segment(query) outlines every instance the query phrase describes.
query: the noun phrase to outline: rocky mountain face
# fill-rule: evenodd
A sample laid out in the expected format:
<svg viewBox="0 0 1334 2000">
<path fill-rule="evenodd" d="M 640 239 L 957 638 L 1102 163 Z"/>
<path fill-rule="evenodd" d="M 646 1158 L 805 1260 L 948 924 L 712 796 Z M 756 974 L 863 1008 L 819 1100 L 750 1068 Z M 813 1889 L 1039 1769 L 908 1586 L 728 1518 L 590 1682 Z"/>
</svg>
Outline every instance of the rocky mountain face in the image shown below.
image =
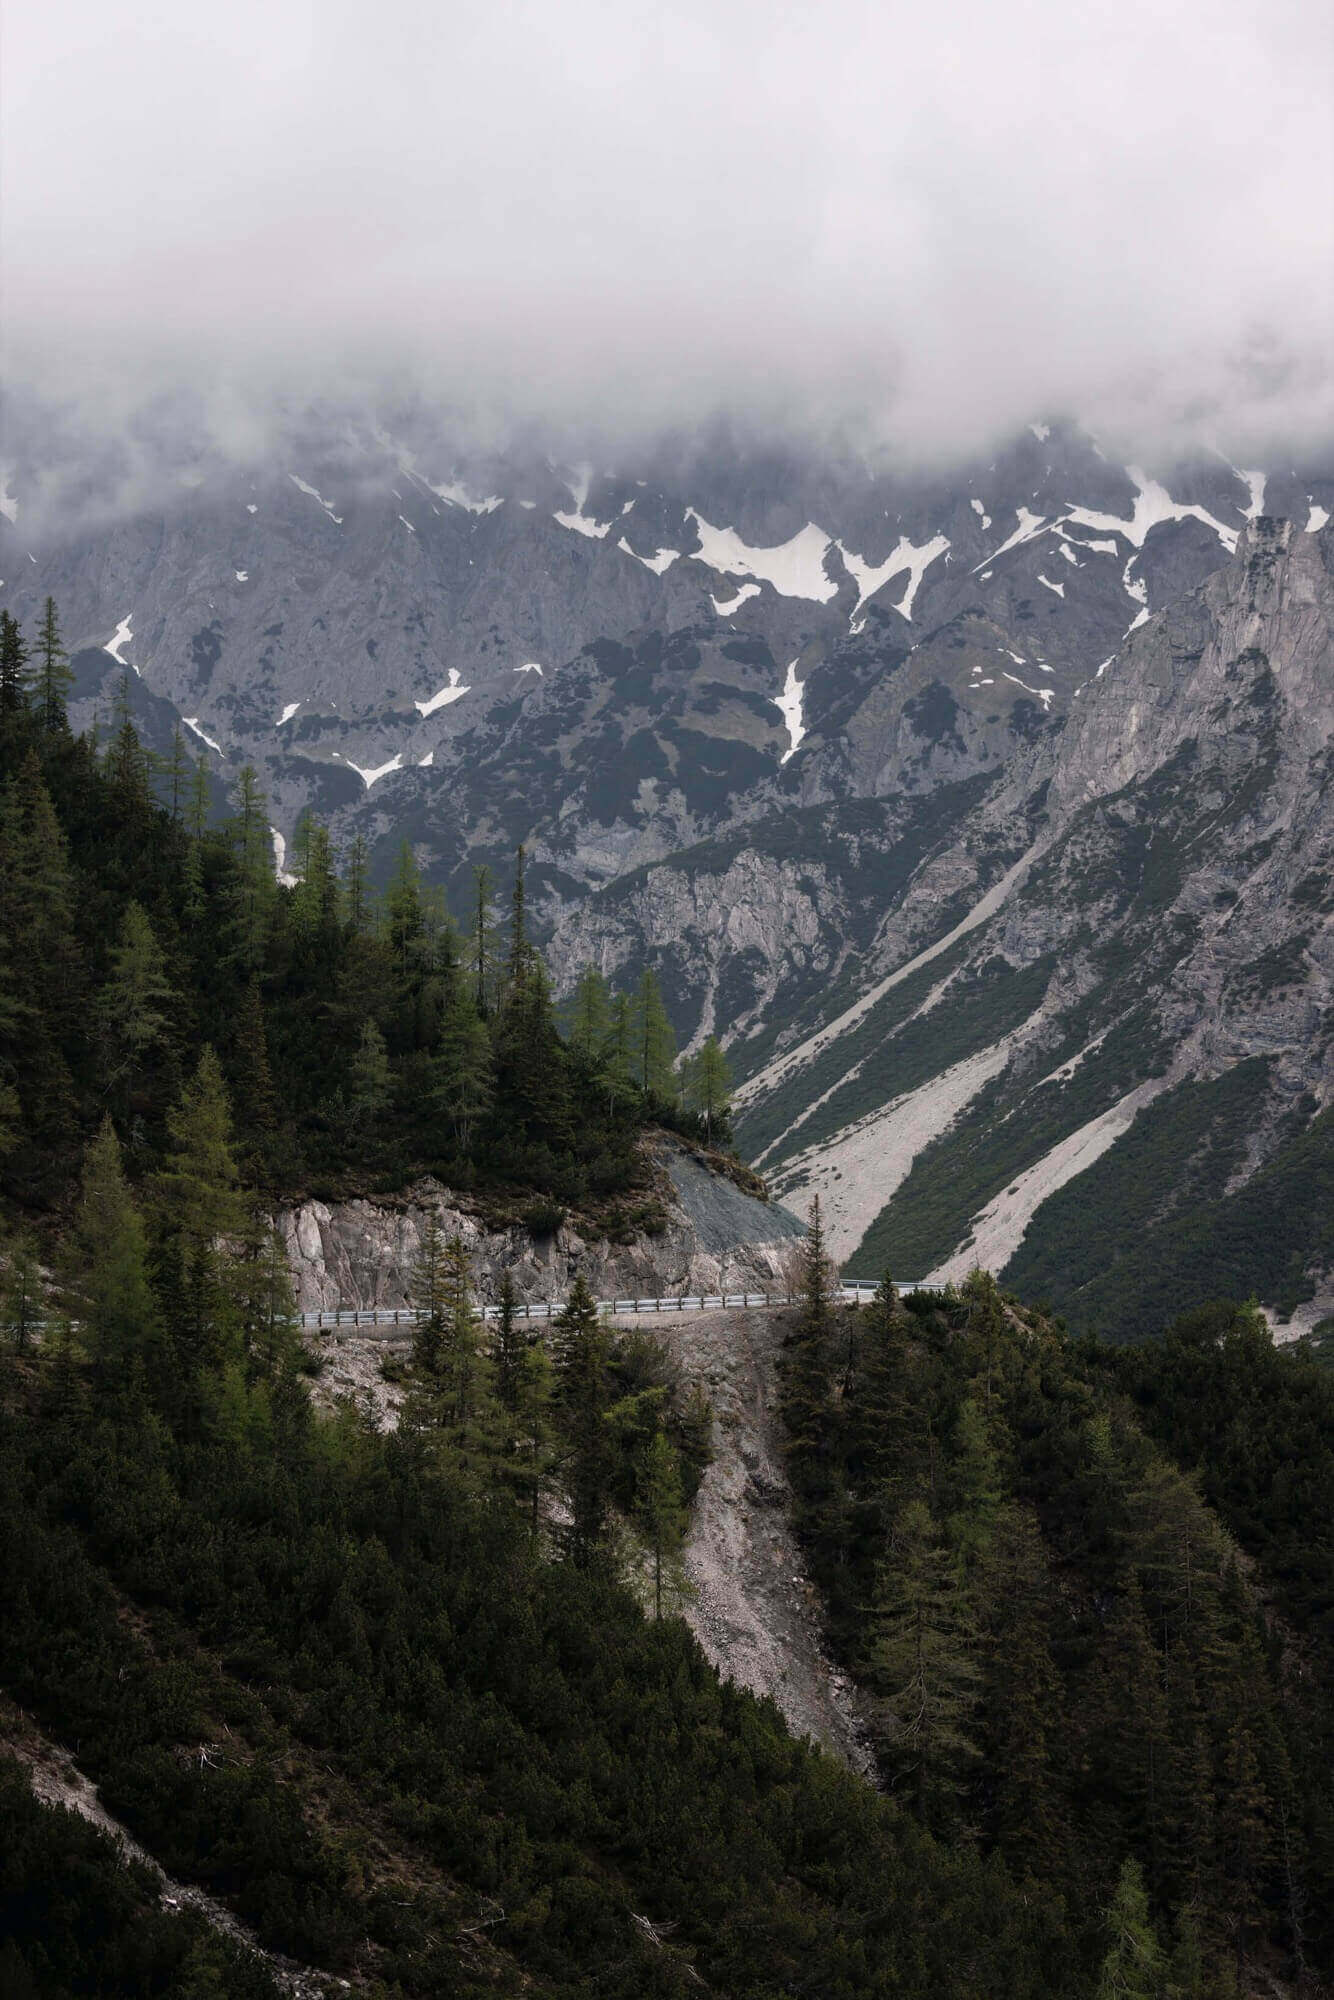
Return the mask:
<svg viewBox="0 0 1334 2000">
<path fill-rule="evenodd" d="M 1108 670 L 961 821 L 884 914 L 852 1005 L 810 1009 L 811 1032 L 771 1058 L 744 1086 L 743 1140 L 789 1199 L 820 1189 L 833 1218 L 837 1249 L 868 1274 L 884 1263 L 911 1277 L 957 1278 L 976 1260 L 1051 1293 L 1078 1316 L 1124 1331 L 1134 1289 L 1164 1303 L 1253 1285 L 1283 1313 L 1324 1296 L 1334 1244 L 1326 1225 L 1283 1192 L 1294 1175 L 1313 1193 L 1325 1171 L 1325 1119 L 1334 1077 L 1331 742 L 1334 737 L 1334 539 L 1264 515 L 1248 525 L 1232 562 L 1131 634 Z"/>
<path fill-rule="evenodd" d="M 1035 424 L 986 461 L 927 476 L 757 450 L 723 436 L 672 444 L 614 469 L 558 463 L 535 448 L 460 455 L 437 431 L 322 415 L 243 470 L 219 457 L 167 458 L 134 505 L 109 508 L 114 467 L 70 468 L 20 424 L 0 508 L 2 598 L 26 622 L 49 591 L 59 600 L 78 675 L 74 721 L 86 723 L 132 667 L 134 712 L 159 746 L 179 718 L 213 763 L 218 804 L 246 760 L 260 770 L 280 855 L 306 805 L 329 820 L 340 843 L 361 831 L 386 872 L 402 840 L 462 904 L 475 862 L 504 871 L 521 840 L 557 983 L 566 988 L 590 959 L 620 984 L 657 970 L 682 1043 L 718 1032 L 744 1081 L 740 1141 L 793 1202 L 823 1192 L 837 1252 L 862 1273 L 950 1274 L 976 1257 L 1041 1284 L 1070 1312 L 1125 1330 L 1122 1291 L 1160 1233 L 1224 1215 L 1230 1239 L 1269 1241 L 1267 1180 L 1322 1146 L 1328 1073 L 1326 756 L 1331 685 L 1327 559 L 1334 484 L 1329 468 L 1122 467 L 1073 427 Z M 1266 1303 L 1312 1311 L 1333 1256 L 1294 1224 L 1263 1268 Z M 1176 1260 L 1220 1263 L 1216 1239 Z M 1161 1190 L 1141 1157 L 1174 1162 Z M 1100 1188 L 1098 1229 L 1077 1204 Z"/>
</svg>

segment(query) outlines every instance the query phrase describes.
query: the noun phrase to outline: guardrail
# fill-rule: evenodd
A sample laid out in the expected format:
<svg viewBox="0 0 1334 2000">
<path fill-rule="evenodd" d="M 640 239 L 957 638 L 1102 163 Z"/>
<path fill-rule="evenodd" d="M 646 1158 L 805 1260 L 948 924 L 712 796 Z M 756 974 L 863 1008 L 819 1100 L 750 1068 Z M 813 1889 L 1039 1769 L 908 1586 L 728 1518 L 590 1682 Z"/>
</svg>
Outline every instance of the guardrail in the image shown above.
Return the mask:
<svg viewBox="0 0 1334 2000">
<path fill-rule="evenodd" d="M 793 1292 L 681 1295 L 655 1298 L 622 1298 L 597 1301 L 598 1311 L 608 1317 L 644 1314 L 658 1315 L 692 1311 L 789 1307 L 798 1302 Z M 415 1325 L 420 1315 L 416 1307 L 355 1309 L 344 1308 L 302 1312 L 298 1317 L 303 1328 L 331 1330 Z M 557 1318 L 564 1309 L 564 1300 L 516 1304 L 516 1317 L 526 1320 L 548 1321 Z M 874 1295 L 877 1285 L 869 1281 L 844 1281 L 839 1288 L 842 1299 L 855 1305 Z M 478 1307 L 479 1316 L 491 1321 L 500 1317 L 500 1306 L 491 1304 Z"/>
</svg>

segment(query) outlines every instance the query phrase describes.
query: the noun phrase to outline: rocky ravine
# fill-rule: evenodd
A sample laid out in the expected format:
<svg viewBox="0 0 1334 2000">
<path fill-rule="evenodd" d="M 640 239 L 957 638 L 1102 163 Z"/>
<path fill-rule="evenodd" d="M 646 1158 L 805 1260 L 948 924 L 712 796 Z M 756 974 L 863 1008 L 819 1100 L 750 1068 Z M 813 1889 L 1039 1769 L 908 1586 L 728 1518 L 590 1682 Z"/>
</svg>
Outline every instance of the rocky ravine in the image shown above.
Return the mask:
<svg viewBox="0 0 1334 2000">
<path fill-rule="evenodd" d="M 683 1611 L 706 1654 L 719 1671 L 756 1694 L 773 1698 L 794 1734 L 812 1737 L 864 1776 L 875 1778 L 875 1763 L 855 1685 L 832 1664 L 823 1646 L 820 1596 L 808 1577 L 788 1520 L 789 1490 L 781 1453 L 777 1409 L 777 1361 L 790 1314 L 770 1310 L 691 1314 L 654 1328 L 679 1365 L 684 1380 L 703 1386 L 714 1408 L 714 1456 L 695 1502 L 685 1549 L 685 1568 L 692 1594 Z"/>
</svg>

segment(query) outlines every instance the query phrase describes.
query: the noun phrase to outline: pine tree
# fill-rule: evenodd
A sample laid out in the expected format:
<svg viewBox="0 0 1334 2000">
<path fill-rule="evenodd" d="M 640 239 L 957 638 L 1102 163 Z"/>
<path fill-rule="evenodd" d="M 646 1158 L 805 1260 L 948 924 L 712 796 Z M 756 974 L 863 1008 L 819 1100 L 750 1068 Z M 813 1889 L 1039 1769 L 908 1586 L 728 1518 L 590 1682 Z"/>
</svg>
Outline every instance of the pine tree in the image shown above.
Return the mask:
<svg viewBox="0 0 1334 2000">
<path fill-rule="evenodd" d="M 413 1343 L 413 1363 L 420 1379 L 433 1386 L 439 1378 L 445 1337 L 446 1296 L 444 1270 L 444 1242 L 436 1210 L 428 1209 L 424 1221 L 420 1246 L 413 1268 L 411 1294 L 415 1315 Z"/>
<path fill-rule="evenodd" d="M 0 796 L 0 1077 L 18 1098 L 18 1118 L 10 1105 L 9 1127 L 21 1142 L 14 1150 L 10 1168 L 25 1180 L 28 1198 L 59 1184 L 70 1164 L 75 1132 L 74 1091 L 62 1045 L 72 1040 L 83 996 L 84 960 L 75 938 L 65 840 L 35 754 L 30 750 Z"/>
<path fill-rule="evenodd" d="M 501 1408 L 512 1418 L 518 1410 L 524 1354 L 529 1343 L 527 1326 L 521 1328 L 517 1313 L 518 1301 L 511 1272 L 507 1269 L 502 1273 L 498 1298 L 499 1309 L 493 1338 L 492 1359 L 496 1395 Z"/>
<path fill-rule="evenodd" d="M 0 722 L 10 723 L 27 712 L 29 695 L 28 648 L 17 620 L 7 612 L 0 612 Z"/>
<path fill-rule="evenodd" d="M 47 595 L 38 640 L 38 662 L 35 692 L 35 708 L 42 725 L 49 733 L 59 732 L 67 726 L 66 705 L 73 677 L 61 639 L 55 601 Z"/>
<path fill-rule="evenodd" d="M 171 749 L 161 768 L 166 785 L 166 797 L 167 807 L 173 826 L 180 826 L 185 816 L 192 768 L 182 727 L 178 721 L 174 726 Z"/>
<path fill-rule="evenodd" d="M 400 980 L 407 980 L 413 966 L 413 948 L 422 931 L 422 913 L 420 875 L 410 846 L 405 842 L 401 845 L 397 864 L 385 894 L 385 915 L 386 935 Z"/>
<path fill-rule="evenodd" d="M 136 843 L 143 838 L 150 822 L 153 800 L 150 784 L 149 760 L 133 719 L 133 682 L 130 669 L 126 669 L 122 676 L 113 710 L 115 726 L 106 754 L 105 769 L 112 786 L 119 820 Z"/>
<path fill-rule="evenodd" d="M 237 1274 L 243 1300 L 243 1325 L 247 1362 L 251 1372 L 261 1380 L 270 1383 L 294 1369 L 300 1357 L 300 1337 L 290 1272 L 283 1240 L 276 1230 L 266 1224 L 256 1232 L 247 1256 L 238 1266 Z"/>
<path fill-rule="evenodd" d="M 100 1375 L 115 1387 L 124 1387 L 158 1355 L 161 1335 L 157 1304 L 149 1282 L 146 1232 L 123 1173 L 119 1144 L 108 1116 L 86 1151 L 79 1210 L 66 1247 L 67 1269 L 65 1296 L 69 1313 L 80 1327 L 83 1341 Z"/>
<path fill-rule="evenodd" d="M 606 1417 L 610 1396 L 606 1330 L 583 1274 L 578 1273 L 554 1329 L 555 1370 L 566 1444 L 567 1483 L 572 1513 L 567 1545 L 575 1564 L 589 1568 L 596 1560 L 605 1535 L 613 1463 Z"/>
<path fill-rule="evenodd" d="M 1096 2000 L 1166 2000 L 1166 1969 L 1149 1914 L 1148 1899 L 1139 1867 L 1133 1858 L 1127 1858 L 1121 1869 L 1114 1898 L 1106 1916 L 1112 1942 L 1101 1967 Z"/>
<path fill-rule="evenodd" d="M 210 800 L 209 776 L 210 769 L 206 752 L 195 763 L 188 793 L 187 814 L 188 835 L 183 866 L 184 913 L 188 923 L 197 924 L 205 914 L 204 845 L 207 831 Z"/>
<path fill-rule="evenodd" d="M 813 1200 L 807 1235 L 799 1253 L 799 1315 L 786 1343 L 782 1406 L 788 1441 L 788 1454 L 798 1495 L 808 1508 L 817 1510 L 829 1500 L 830 1449 L 824 1423 L 830 1396 L 830 1350 L 834 1327 L 834 1272 L 826 1250 L 818 1195 Z M 815 1532 L 817 1524 L 812 1518 L 807 1525 Z"/>
<path fill-rule="evenodd" d="M 618 1104 L 626 1101 L 634 1087 L 633 1042 L 634 1038 L 632 1005 L 627 995 L 618 994 L 613 997 L 611 1005 L 611 1020 L 604 1069 L 605 1086 L 609 1112 L 614 1112 Z"/>
</svg>

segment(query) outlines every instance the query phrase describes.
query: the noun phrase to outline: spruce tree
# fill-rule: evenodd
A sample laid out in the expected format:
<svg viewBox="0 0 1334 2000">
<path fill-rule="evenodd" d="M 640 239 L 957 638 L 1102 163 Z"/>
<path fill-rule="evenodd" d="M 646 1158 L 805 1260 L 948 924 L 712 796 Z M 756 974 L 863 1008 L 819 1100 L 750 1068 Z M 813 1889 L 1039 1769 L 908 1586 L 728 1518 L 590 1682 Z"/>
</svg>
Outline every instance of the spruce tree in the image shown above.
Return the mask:
<svg viewBox="0 0 1334 2000">
<path fill-rule="evenodd" d="M 55 601 L 47 595 L 37 646 L 37 665 L 34 707 L 43 728 L 51 734 L 67 727 L 67 700 L 73 677 L 61 639 Z"/>
<path fill-rule="evenodd" d="M 877 1576 L 871 1616 L 870 1666 L 873 1684 L 882 1704 L 882 1761 L 897 1783 L 909 1786 L 918 1819 L 940 1833 L 953 1829 L 957 1795 L 978 1751 L 975 1736 L 979 1678 L 976 1633 L 957 1573 L 925 1504 L 914 1499 L 901 1511 Z"/>
<path fill-rule="evenodd" d="M 609 1433 L 605 1418 L 610 1399 L 607 1336 L 597 1305 L 582 1273 L 577 1275 L 554 1329 L 555 1372 L 566 1448 L 566 1478 L 571 1514 L 567 1545 L 572 1558 L 579 1567 L 592 1567 L 600 1552 L 606 1528 L 613 1464 Z"/>
<path fill-rule="evenodd" d="M 28 649 L 17 619 L 5 611 L 0 613 L 0 723 L 11 723 L 28 712 L 29 692 Z"/>
<path fill-rule="evenodd" d="M 384 1037 L 375 1021 L 369 1018 L 363 1022 L 357 1048 L 348 1069 L 348 1101 L 349 1115 L 355 1129 L 361 1129 L 374 1124 L 386 1110 L 392 1096 L 392 1074 Z"/>
</svg>

